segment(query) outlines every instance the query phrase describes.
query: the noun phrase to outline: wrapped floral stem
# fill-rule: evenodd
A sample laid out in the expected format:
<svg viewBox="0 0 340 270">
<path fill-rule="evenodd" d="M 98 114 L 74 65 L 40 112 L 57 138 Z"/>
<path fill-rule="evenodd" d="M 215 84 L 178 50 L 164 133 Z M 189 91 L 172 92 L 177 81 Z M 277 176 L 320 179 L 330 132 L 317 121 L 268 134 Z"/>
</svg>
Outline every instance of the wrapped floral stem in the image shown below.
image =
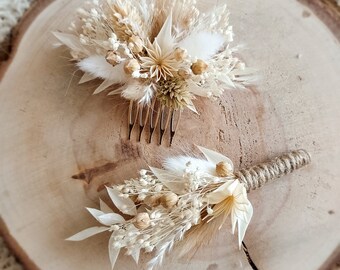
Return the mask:
<svg viewBox="0 0 340 270">
<path fill-rule="evenodd" d="M 309 153 L 304 150 L 297 150 L 285 154 L 272 160 L 269 162 L 254 166 L 248 169 L 242 169 L 234 174 L 242 184 L 243 182 L 247 191 L 248 191 L 257 189 L 268 182 L 274 180 L 290 173 L 304 166 L 310 164 L 311 160 Z"/>
<path fill-rule="evenodd" d="M 109 252 L 112 268 L 122 248 L 126 250 L 125 255 L 131 255 L 138 264 L 141 249 L 147 253 L 153 252 L 154 256 L 149 263 L 149 270 L 161 264 L 165 254 L 173 248 L 176 243 L 182 240 L 187 236 L 194 235 L 198 237 L 187 237 L 185 244 L 181 244 L 182 254 L 200 245 L 200 241 L 206 236 L 210 237 L 216 230 L 220 229 L 230 216 L 233 234 L 237 229 L 240 249 L 247 228 L 253 215 L 253 208 L 247 196 L 247 191 L 258 188 L 265 183 L 292 172 L 310 163 L 310 156 L 305 150 L 294 151 L 265 163 L 235 173 L 232 161 L 228 157 L 203 147 L 198 147 L 206 159 L 187 156 L 183 156 L 168 158 L 163 165 L 164 169 L 152 168 L 148 170 L 140 170 L 140 178 L 127 180 L 122 184 L 106 188 L 114 205 L 129 218 L 125 218 L 121 215 L 112 211 L 104 202 L 100 200 L 100 210 L 88 208 L 88 210 L 102 226 L 89 228 L 69 238 L 72 241 L 79 241 L 101 232 L 108 231 L 112 233 L 109 242 Z"/>
</svg>

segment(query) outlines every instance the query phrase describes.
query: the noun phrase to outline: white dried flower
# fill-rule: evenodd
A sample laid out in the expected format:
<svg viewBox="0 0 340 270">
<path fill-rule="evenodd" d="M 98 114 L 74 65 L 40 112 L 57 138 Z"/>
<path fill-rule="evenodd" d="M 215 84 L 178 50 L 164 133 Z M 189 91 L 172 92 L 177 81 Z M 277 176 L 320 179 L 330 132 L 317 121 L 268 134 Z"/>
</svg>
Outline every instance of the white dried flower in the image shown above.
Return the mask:
<svg viewBox="0 0 340 270">
<path fill-rule="evenodd" d="M 148 70 L 150 78 L 156 78 L 156 83 L 161 79 L 165 80 L 170 77 L 174 77 L 178 69 L 178 64 L 172 51 L 166 51 L 159 46 L 158 42 L 156 38 L 152 45 L 149 41 L 147 48 L 147 56 L 141 58 L 142 64 L 142 68 Z"/>
<path fill-rule="evenodd" d="M 237 180 L 230 180 L 228 181 L 212 192 L 206 195 L 206 199 L 208 203 L 214 205 L 212 215 L 214 219 L 218 216 L 223 215 L 221 227 L 226 220 L 229 215 L 231 216 L 232 228 L 232 232 L 235 233 L 236 223 L 238 226 L 238 230 L 239 246 L 241 247 L 242 242 L 247 228 L 250 222 L 253 212 L 252 206 L 247 197 L 246 187 Z"/>
</svg>

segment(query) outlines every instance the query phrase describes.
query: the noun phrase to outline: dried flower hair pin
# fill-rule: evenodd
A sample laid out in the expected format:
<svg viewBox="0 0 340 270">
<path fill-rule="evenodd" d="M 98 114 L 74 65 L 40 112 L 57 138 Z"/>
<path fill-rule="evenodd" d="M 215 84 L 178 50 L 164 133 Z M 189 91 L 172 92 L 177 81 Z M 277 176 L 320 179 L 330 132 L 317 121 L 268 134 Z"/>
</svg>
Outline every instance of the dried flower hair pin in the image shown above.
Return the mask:
<svg viewBox="0 0 340 270">
<path fill-rule="evenodd" d="M 121 250 L 126 249 L 126 255 L 131 255 L 138 264 L 141 249 L 147 253 L 153 252 L 154 256 L 148 264 L 150 270 L 161 263 L 165 254 L 178 242 L 185 239 L 184 243 L 180 246 L 182 255 L 203 243 L 204 237 L 209 237 L 225 223 L 226 219 L 230 216 L 233 234 L 237 228 L 240 247 L 253 214 L 253 208 L 247 197 L 247 192 L 260 187 L 267 182 L 292 172 L 310 163 L 310 156 L 306 151 L 302 150 L 293 151 L 266 163 L 236 172 L 230 159 L 214 151 L 199 146 L 200 151 L 204 154 L 205 159 L 186 156 L 181 156 L 167 159 L 163 165 L 165 169 L 150 168 L 150 170 L 140 170 L 140 178 L 127 180 L 124 184 L 108 187 L 107 191 L 113 203 L 125 217 L 113 212 L 110 207 L 100 200 L 100 210 L 90 208 L 86 208 L 102 226 L 88 228 L 67 239 L 71 241 L 79 241 L 102 232 L 109 231 L 111 235 L 108 246 L 112 269 Z"/>
<path fill-rule="evenodd" d="M 130 140 L 132 129 L 138 130 L 137 137 L 139 142 L 146 125 L 149 132 L 148 140 L 150 143 L 155 130 L 159 128 L 161 145 L 164 133 L 169 132 L 170 146 L 177 129 L 182 110 L 186 108 L 198 113 L 192 101 L 198 96 L 211 98 L 220 97 L 224 89 L 242 87 L 252 82 L 254 70 L 248 68 L 233 54 L 238 48 L 231 48 L 230 43 L 233 38 L 232 28 L 229 24 L 229 15 L 226 5 L 217 6 L 203 14 L 196 6 L 196 0 L 163 0 L 159 1 L 135 0 L 95 0 L 87 3 L 85 7 L 78 10 L 79 20 L 71 24 L 70 29 L 71 33 L 53 32 L 62 45 L 66 45 L 70 50 L 72 58 L 84 73 L 79 83 L 84 83 L 98 78 L 104 80 L 93 94 L 97 94 L 109 89 L 108 95 L 114 95 L 118 94 L 130 101 L 128 112 L 128 136 Z"/>
</svg>

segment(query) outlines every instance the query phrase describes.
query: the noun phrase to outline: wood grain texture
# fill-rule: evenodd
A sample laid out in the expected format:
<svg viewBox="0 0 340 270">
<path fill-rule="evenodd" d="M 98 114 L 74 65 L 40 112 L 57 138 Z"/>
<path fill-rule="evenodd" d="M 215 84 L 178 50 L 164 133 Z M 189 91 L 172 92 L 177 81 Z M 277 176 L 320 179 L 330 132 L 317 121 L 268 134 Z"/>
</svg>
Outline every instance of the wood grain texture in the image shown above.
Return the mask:
<svg viewBox="0 0 340 270">
<path fill-rule="evenodd" d="M 6 38 L 0 45 L 0 65 L 1 69 L 5 69 L 4 68 L 6 61 L 9 61 L 11 56 L 15 54 L 17 44 L 18 44 L 23 34 L 29 26 L 32 21 L 45 7 L 54 0 L 32 0 L 30 7 L 23 15 L 16 26 L 12 30 Z"/>
<path fill-rule="evenodd" d="M 313 12 L 315 14 L 322 20 L 333 33 L 337 38 L 339 41 L 340 39 L 340 6 L 337 2 L 336 0 L 297 0 L 301 3 L 302 3 L 310 8 Z M 305 17 L 310 17 L 311 13 L 307 11 L 303 13 Z"/>
<path fill-rule="evenodd" d="M 255 211 L 245 241 L 253 259 L 260 269 L 318 269 L 333 254 L 340 242 L 338 205 L 340 188 L 339 176 L 340 144 L 338 139 L 340 114 L 339 103 L 340 44 L 330 30 L 307 8 L 295 1 L 266 0 L 249 2 L 230 0 L 231 19 L 236 35 L 236 43 L 246 44 L 241 55 L 250 66 L 258 68 L 262 78 L 256 87 L 243 91 L 226 91 L 220 101 L 197 100 L 196 105 L 200 115 L 185 112 L 172 148 L 126 140 L 126 119 L 127 102 L 117 97 L 91 96 L 92 91 L 97 82 L 79 86 L 77 81 L 81 75 L 68 60 L 66 50 L 51 48 L 54 41 L 51 31 L 65 30 L 81 0 L 58 0 L 43 10 L 26 31 L 20 42 L 13 60 L 2 77 L 0 88 L 0 152 L 0 213 L 12 236 L 26 253 L 37 269 L 59 270 L 88 269 L 109 269 L 107 250 L 108 234 L 77 243 L 67 243 L 63 239 L 84 228 L 96 224 L 84 210 L 84 206 L 95 207 L 99 196 L 105 197 L 102 187 L 108 183 L 116 183 L 137 174 L 137 170 L 147 165 L 158 166 L 163 157 L 190 151 L 197 153 L 196 144 L 223 152 L 233 160 L 238 168 L 264 161 L 288 150 L 304 148 L 311 152 L 314 164 L 250 194 Z M 229 232 L 227 226 L 191 258 L 179 259 L 175 256 L 168 257 L 163 269 L 249 269 L 243 253 L 238 251 L 236 239 Z M 116 269 L 139 269 L 129 258 L 121 256 Z M 303 15 L 306 10 L 312 14 L 307 17 Z"/>
</svg>

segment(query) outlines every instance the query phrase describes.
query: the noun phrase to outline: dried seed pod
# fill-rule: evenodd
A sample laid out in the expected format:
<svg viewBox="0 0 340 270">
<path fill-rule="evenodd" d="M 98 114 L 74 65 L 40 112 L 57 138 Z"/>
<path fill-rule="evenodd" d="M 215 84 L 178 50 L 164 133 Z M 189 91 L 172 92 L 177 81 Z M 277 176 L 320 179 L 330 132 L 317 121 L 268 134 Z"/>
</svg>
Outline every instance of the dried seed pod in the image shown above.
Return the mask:
<svg viewBox="0 0 340 270">
<path fill-rule="evenodd" d="M 136 228 L 141 229 L 145 229 L 149 227 L 150 225 L 150 217 L 148 213 L 144 212 L 140 213 L 139 213 L 136 215 L 134 224 Z"/>
<path fill-rule="evenodd" d="M 127 74 L 131 74 L 136 71 L 140 70 L 140 66 L 139 62 L 135 59 L 130 59 L 132 60 L 127 61 L 124 66 L 124 70 Z"/>
<path fill-rule="evenodd" d="M 106 58 L 106 61 L 110 64 L 114 66 L 122 62 L 122 59 L 121 58 L 116 52 L 112 51 L 108 51 L 105 60 Z"/>
<path fill-rule="evenodd" d="M 219 177 L 226 177 L 231 175 L 232 173 L 232 166 L 228 163 L 224 161 L 223 161 L 216 164 L 216 172 Z"/>
<path fill-rule="evenodd" d="M 208 66 L 203 60 L 198 59 L 197 62 L 193 63 L 191 67 L 192 71 L 195 75 L 200 75 L 202 74 L 207 70 Z"/>
<path fill-rule="evenodd" d="M 143 51 L 144 45 L 142 39 L 138 36 L 134 35 L 129 38 L 129 43 L 132 44 L 132 51 L 137 54 Z"/>
<path fill-rule="evenodd" d="M 190 70 L 180 69 L 179 69 L 177 73 L 178 73 L 178 75 L 184 79 L 188 79 L 189 78 L 191 73 Z"/>
<path fill-rule="evenodd" d="M 161 198 L 161 203 L 163 207 L 168 209 L 171 208 L 176 205 L 176 204 L 178 200 L 178 196 L 174 193 L 172 192 L 168 192 L 170 193 L 164 194 Z"/>
<path fill-rule="evenodd" d="M 179 62 L 184 60 L 187 56 L 187 51 L 181 48 L 176 48 L 174 52 L 174 56 L 175 60 Z"/>
<path fill-rule="evenodd" d="M 149 206 L 151 207 L 155 207 L 161 204 L 161 199 L 162 195 L 160 194 L 154 194 L 156 195 L 149 196 L 144 199 L 144 203 Z"/>
</svg>

